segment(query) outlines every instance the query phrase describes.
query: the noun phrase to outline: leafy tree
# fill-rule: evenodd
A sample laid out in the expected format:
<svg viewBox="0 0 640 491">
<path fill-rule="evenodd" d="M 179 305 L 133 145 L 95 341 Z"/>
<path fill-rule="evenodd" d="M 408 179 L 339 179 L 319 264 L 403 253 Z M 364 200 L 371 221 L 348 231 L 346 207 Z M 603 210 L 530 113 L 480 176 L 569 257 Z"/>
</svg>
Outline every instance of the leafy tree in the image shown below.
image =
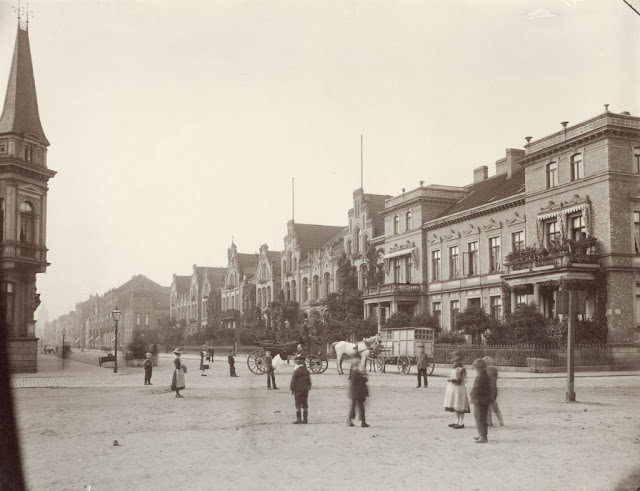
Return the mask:
<svg viewBox="0 0 640 491">
<path fill-rule="evenodd" d="M 534 303 L 527 305 L 522 305 L 514 312 L 508 315 L 505 320 L 505 329 L 509 334 L 510 342 L 516 344 L 522 343 L 525 344 L 544 344 L 552 341 L 547 333 L 547 327 L 548 321 L 538 310 Z"/>
<path fill-rule="evenodd" d="M 340 292 L 344 290 L 348 291 L 353 290 L 357 291 L 358 287 L 358 280 L 356 268 L 353 268 L 351 262 L 344 252 L 338 261 L 337 275 L 338 281 L 338 287 Z"/>
<path fill-rule="evenodd" d="M 486 331 L 495 327 L 496 321 L 484 311 L 481 307 L 475 306 L 470 306 L 458 315 L 457 322 L 458 329 L 462 332 L 472 337 L 472 342 L 475 344 L 480 344 L 483 335 Z"/>
<path fill-rule="evenodd" d="M 430 313 L 426 312 L 425 313 L 419 314 L 413 317 L 410 325 L 414 327 L 425 327 L 434 329 L 436 336 L 442 331 L 440 324 L 437 319 L 433 317 Z"/>
<path fill-rule="evenodd" d="M 367 267 L 366 277 L 368 286 L 372 287 L 379 285 L 378 266 L 377 262 L 378 258 L 378 254 L 375 246 L 370 245 L 367 250 L 365 256 L 366 263 Z"/>
<path fill-rule="evenodd" d="M 435 343 L 440 344 L 466 344 L 466 338 L 462 335 L 458 333 L 449 331 L 442 331 L 439 336 L 436 336 Z"/>
<path fill-rule="evenodd" d="M 386 320 L 385 325 L 386 328 L 393 328 L 412 327 L 416 327 L 411 325 L 412 316 L 406 313 L 402 312 L 395 312 Z"/>
</svg>

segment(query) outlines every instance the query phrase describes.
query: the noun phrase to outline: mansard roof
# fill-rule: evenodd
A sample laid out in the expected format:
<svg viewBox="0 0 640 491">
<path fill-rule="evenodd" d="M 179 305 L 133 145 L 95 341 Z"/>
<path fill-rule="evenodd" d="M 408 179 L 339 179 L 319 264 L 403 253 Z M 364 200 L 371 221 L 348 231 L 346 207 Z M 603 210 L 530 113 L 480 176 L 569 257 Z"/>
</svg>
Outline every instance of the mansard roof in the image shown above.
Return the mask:
<svg viewBox="0 0 640 491">
<path fill-rule="evenodd" d="M 0 134 L 11 133 L 23 136 L 27 135 L 38 140 L 47 147 L 49 143 L 45 135 L 40 121 L 29 41 L 28 32 L 18 27 L 12 63 L 8 82 L 3 111 L 0 117 Z"/>
<path fill-rule="evenodd" d="M 310 224 L 301 224 L 295 223 L 294 226 L 298 245 L 303 256 L 316 249 L 325 245 L 329 242 L 341 239 L 348 227 L 340 226 L 330 226 Z"/>
<path fill-rule="evenodd" d="M 469 186 L 464 196 L 435 220 L 444 218 L 449 215 L 457 214 L 466 211 L 485 205 L 519 195 L 524 193 L 525 182 L 523 169 L 518 169 L 509 178 L 507 174 L 503 174 L 497 175 Z"/>
</svg>

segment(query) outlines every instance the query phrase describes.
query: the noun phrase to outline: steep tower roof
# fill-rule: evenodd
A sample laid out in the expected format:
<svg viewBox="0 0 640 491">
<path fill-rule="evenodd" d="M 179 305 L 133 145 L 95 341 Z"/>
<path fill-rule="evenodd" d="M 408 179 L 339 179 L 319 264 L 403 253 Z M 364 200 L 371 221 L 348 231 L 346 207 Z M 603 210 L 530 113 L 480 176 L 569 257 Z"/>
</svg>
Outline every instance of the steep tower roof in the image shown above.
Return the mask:
<svg viewBox="0 0 640 491">
<path fill-rule="evenodd" d="M 8 82 L 3 111 L 0 117 L 0 133 L 13 133 L 23 136 L 29 136 L 38 140 L 47 147 L 49 143 L 45 135 L 40 121 L 28 34 L 27 30 L 18 26 L 13 58 Z"/>
</svg>

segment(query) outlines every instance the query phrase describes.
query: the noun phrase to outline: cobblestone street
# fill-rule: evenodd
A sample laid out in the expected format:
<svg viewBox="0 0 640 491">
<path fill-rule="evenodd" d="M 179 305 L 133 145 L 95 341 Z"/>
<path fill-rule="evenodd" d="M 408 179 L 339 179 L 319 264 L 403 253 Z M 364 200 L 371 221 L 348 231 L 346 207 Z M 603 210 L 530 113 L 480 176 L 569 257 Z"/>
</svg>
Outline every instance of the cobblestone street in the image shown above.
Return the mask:
<svg viewBox="0 0 640 491">
<path fill-rule="evenodd" d="M 501 371 L 499 400 L 506 426 L 489 428 L 489 445 L 474 445 L 475 426 L 472 415 L 467 415 L 464 430 L 453 430 L 447 426 L 453 418 L 442 410 L 446 368 L 437 368 L 426 389 L 415 389 L 415 376 L 402 376 L 394 372 L 370 374 L 370 398 L 367 403 L 367 418 L 372 428 L 345 428 L 347 377 L 337 375 L 332 362 L 326 373 L 312 376 L 314 386 L 309 398 L 310 425 L 291 425 L 295 412 L 288 385 L 293 366 L 282 365 L 276 373 L 280 391 L 266 391 L 264 377 L 250 374 L 241 356 L 237 360 L 239 378 L 228 378 L 226 360 L 217 358 L 205 378 L 198 371 L 198 358 L 185 356 L 189 369 L 184 399 L 176 399 L 168 388 L 171 378 L 171 356 L 161 356 L 152 378 L 153 386 L 143 386 L 142 368 L 120 367 L 118 371 L 77 360 L 97 360 L 97 353 L 73 354 L 64 370 L 58 369 L 56 357 L 41 355 L 39 374 L 15 375 L 12 380 L 26 479 L 31 490 L 117 490 L 208 489 L 272 489 L 276 480 L 282 489 L 342 489 L 360 486 L 366 481 L 368 489 L 612 489 L 635 469 L 640 449 L 640 428 L 636 421 L 640 391 L 640 372 L 576 373 L 576 403 L 565 403 L 566 377 L 561 374 L 535 374 Z"/>
</svg>

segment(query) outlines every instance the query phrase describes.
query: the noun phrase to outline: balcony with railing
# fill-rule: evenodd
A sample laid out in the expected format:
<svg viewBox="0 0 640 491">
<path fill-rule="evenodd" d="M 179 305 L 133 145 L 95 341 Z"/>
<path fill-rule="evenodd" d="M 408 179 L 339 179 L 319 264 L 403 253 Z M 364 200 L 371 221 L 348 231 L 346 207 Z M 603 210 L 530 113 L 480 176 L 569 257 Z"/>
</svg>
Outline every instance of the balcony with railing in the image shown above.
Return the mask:
<svg viewBox="0 0 640 491">
<path fill-rule="evenodd" d="M 415 283 L 389 283 L 385 284 L 372 287 L 365 287 L 364 296 L 383 295 L 405 294 L 414 295 L 419 295 L 425 293 L 424 285 Z"/>
<path fill-rule="evenodd" d="M 580 241 L 565 240 L 560 243 L 556 243 L 548 248 L 541 248 L 533 246 L 527 247 L 513 252 L 506 256 L 505 266 L 507 274 L 516 274 L 522 272 L 535 270 L 539 268 L 545 269 L 579 267 L 582 265 L 594 265 L 598 263 L 598 256 L 596 253 L 596 245 L 597 239 L 591 237 Z"/>
</svg>

